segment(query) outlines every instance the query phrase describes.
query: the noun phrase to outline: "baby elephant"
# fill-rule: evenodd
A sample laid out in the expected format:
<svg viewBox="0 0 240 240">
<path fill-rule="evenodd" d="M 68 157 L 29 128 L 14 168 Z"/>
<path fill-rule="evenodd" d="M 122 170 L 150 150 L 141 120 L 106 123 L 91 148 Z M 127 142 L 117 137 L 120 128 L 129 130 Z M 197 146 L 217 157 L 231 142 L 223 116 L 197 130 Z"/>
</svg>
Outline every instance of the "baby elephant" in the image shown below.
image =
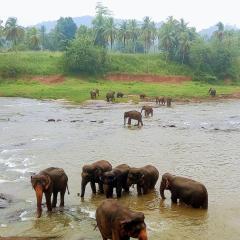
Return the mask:
<svg viewBox="0 0 240 240">
<path fill-rule="evenodd" d="M 152 165 L 148 165 L 141 168 L 130 168 L 127 181 L 127 185 L 130 186 L 134 184 L 137 184 L 137 191 L 139 195 L 143 194 L 147 194 L 149 191 L 153 190 L 156 184 L 159 177 L 159 173 L 157 169 L 153 166 Z"/>
<path fill-rule="evenodd" d="M 66 189 L 68 189 L 68 178 L 66 174 L 63 169 L 59 168 L 50 167 L 42 171 L 35 175 L 31 176 L 31 183 L 36 193 L 37 203 L 37 217 L 40 218 L 42 213 L 42 197 L 43 193 L 45 194 L 46 202 L 48 211 L 52 211 L 52 208 L 55 208 L 57 203 L 57 198 L 58 192 L 60 192 L 61 198 L 60 207 L 64 207 L 64 197 Z M 51 204 L 51 197 L 53 193 L 53 199 Z M 69 195 L 69 190 L 68 193 Z"/>
<path fill-rule="evenodd" d="M 113 196 L 113 188 L 116 188 L 117 198 L 121 197 L 122 192 L 122 188 L 127 192 L 129 191 L 129 187 L 127 185 L 127 180 L 128 174 L 130 167 L 126 164 L 121 164 L 114 168 L 110 171 L 106 172 L 104 172 L 100 178 L 100 179 L 103 183 L 104 193 L 105 193 L 107 198 L 112 198 Z"/>
<path fill-rule="evenodd" d="M 84 165 L 82 169 L 82 173 L 81 192 L 81 197 L 84 197 L 86 185 L 90 182 L 92 191 L 92 193 L 96 194 L 96 188 L 95 183 L 98 183 L 99 185 L 99 189 L 100 193 L 104 193 L 102 181 L 101 183 L 100 178 L 100 177 L 104 172 L 113 170 L 112 169 L 112 165 L 109 162 L 104 160 L 100 160 L 90 165 Z"/>
<path fill-rule="evenodd" d="M 149 117 L 149 115 L 153 116 L 153 108 L 150 106 L 143 106 L 141 110 L 141 114 L 143 110 L 144 112 L 145 110 L 145 117 Z"/>
<path fill-rule="evenodd" d="M 128 117 L 128 125 L 131 125 L 131 120 L 133 119 L 138 121 L 138 125 L 137 123 L 138 127 L 141 122 L 142 127 L 143 125 L 141 112 L 135 111 L 135 110 L 133 111 L 129 111 L 124 113 L 124 125 L 126 125 L 126 120 Z"/>
<path fill-rule="evenodd" d="M 117 98 L 123 98 L 124 94 L 122 92 L 118 92 L 117 94 Z"/>
<path fill-rule="evenodd" d="M 165 190 L 170 190 L 172 202 L 177 203 L 178 199 L 186 204 L 191 206 L 194 208 L 201 208 L 207 209 L 208 207 L 208 194 L 206 189 L 204 185 L 196 181 L 186 178 L 178 176 L 172 175 L 169 173 L 165 173 L 162 177 L 162 179 L 160 187 L 160 194 L 163 200 L 164 198 L 165 200 L 164 191 Z"/>
<path fill-rule="evenodd" d="M 96 210 L 96 217 L 97 225 L 100 231 L 103 240 L 111 239 L 116 240 L 128 240 L 131 238 L 136 238 L 140 240 L 147 240 L 148 238 L 147 236 L 146 225 L 144 221 L 144 214 L 141 212 L 136 212 L 132 211 L 128 208 L 122 205 L 116 200 L 110 199 L 105 199 Z"/>
</svg>

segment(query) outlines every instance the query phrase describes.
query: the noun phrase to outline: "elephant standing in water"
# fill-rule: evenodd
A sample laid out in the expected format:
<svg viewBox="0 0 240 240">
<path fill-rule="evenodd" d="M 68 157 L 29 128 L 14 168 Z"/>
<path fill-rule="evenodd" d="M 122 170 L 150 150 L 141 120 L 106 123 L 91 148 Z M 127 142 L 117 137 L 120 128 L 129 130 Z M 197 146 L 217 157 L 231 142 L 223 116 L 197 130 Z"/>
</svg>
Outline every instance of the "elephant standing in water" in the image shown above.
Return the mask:
<svg viewBox="0 0 240 240">
<path fill-rule="evenodd" d="M 45 194 L 46 202 L 48 211 L 52 211 L 52 208 L 55 208 L 57 203 L 57 196 L 59 191 L 60 193 L 61 198 L 60 207 L 64 207 L 64 197 L 66 189 L 68 189 L 68 178 L 66 174 L 63 169 L 51 167 L 44 170 L 35 175 L 31 176 L 31 183 L 36 193 L 37 201 L 37 217 L 40 218 L 42 213 L 42 197 L 43 193 Z M 53 193 L 53 200 L 51 204 L 51 197 Z M 68 193 L 69 195 L 69 190 Z"/>
<path fill-rule="evenodd" d="M 127 185 L 130 186 L 134 184 L 137 184 L 137 191 L 139 195 L 143 194 L 147 194 L 149 191 L 153 190 L 156 184 L 159 177 L 159 173 L 157 169 L 153 166 L 152 165 L 148 165 L 141 168 L 130 168 L 127 181 Z"/>
<path fill-rule="evenodd" d="M 186 178 L 178 176 L 172 175 L 169 173 L 165 173 L 162 177 L 162 179 L 160 187 L 160 194 L 163 200 L 164 198 L 165 200 L 164 191 L 165 190 L 170 190 L 172 202 L 177 203 L 178 199 L 186 204 L 191 206 L 194 208 L 201 208 L 207 209 L 208 207 L 208 194 L 205 186 L 202 184 L 196 181 Z"/>
<path fill-rule="evenodd" d="M 164 97 L 156 97 L 156 104 L 160 104 L 165 105 L 166 102 Z"/>
<path fill-rule="evenodd" d="M 104 172 L 110 171 L 112 170 L 112 166 L 109 162 L 104 160 L 100 160 L 90 165 L 84 165 L 82 169 L 82 173 L 81 192 L 81 197 L 84 197 L 86 185 L 90 182 L 92 191 L 92 193 L 96 194 L 96 188 L 95 183 L 98 183 L 99 185 L 99 189 L 100 193 L 104 193 L 103 187 L 103 183 L 100 180 L 100 175 L 101 177 Z"/>
<path fill-rule="evenodd" d="M 153 116 L 153 108 L 150 106 L 143 106 L 141 110 L 141 114 L 143 110 L 144 112 L 145 110 L 145 117 L 149 117 L 149 115 Z"/>
<path fill-rule="evenodd" d="M 95 90 L 94 90 L 90 91 L 91 100 L 92 99 L 96 99 L 97 93 Z"/>
<path fill-rule="evenodd" d="M 128 117 L 128 125 L 131 125 L 131 120 L 133 119 L 138 121 L 138 125 L 137 123 L 138 127 L 141 122 L 142 127 L 143 125 L 141 112 L 135 111 L 135 110 L 133 111 L 129 111 L 124 113 L 124 125 L 126 125 L 126 120 Z"/>
<path fill-rule="evenodd" d="M 169 97 L 166 99 L 167 105 L 167 107 L 171 107 L 172 100 L 173 99 Z"/>
<path fill-rule="evenodd" d="M 126 164 L 121 164 L 114 168 L 110 171 L 106 172 L 104 172 L 100 178 L 101 181 L 103 182 L 104 192 L 105 193 L 107 198 L 112 198 L 113 196 L 113 188 L 116 188 L 117 198 L 121 197 L 122 192 L 122 188 L 127 192 L 129 191 L 129 187 L 127 185 L 127 180 L 128 174 L 130 167 Z"/>
<path fill-rule="evenodd" d="M 109 199 L 102 201 L 102 202 L 96 211 L 96 216 L 97 226 L 99 229 L 103 240 L 111 239 L 116 240 L 128 240 L 131 238 L 136 238 L 140 240 L 148 240 L 146 229 L 146 225 L 144 221 L 144 214 L 141 212 L 136 212 L 132 211 L 128 208 L 122 205 L 116 200 Z"/>
<path fill-rule="evenodd" d="M 210 88 L 208 92 L 212 97 L 215 97 L 216 95 L 216 90 L 212 88 Z"/>
</svg>

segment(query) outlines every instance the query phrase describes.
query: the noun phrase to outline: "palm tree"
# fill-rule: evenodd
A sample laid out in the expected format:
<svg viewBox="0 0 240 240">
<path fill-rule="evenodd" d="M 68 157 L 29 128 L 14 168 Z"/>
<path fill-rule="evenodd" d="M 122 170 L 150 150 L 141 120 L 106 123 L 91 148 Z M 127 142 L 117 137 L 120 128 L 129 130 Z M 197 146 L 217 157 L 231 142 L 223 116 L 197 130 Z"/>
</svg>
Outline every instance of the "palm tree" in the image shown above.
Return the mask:
<svg viewBox="0 0 240 240">
<path fill-rule="evenodd" d="M 46 37 L 46 29 L 44 25 L 42 25 L 40 29 L 40 36 L 41 50 L 44 50 L 45 49 Z"/>
<path fill-rule="evenodd" d="M 138 22 L 134 19 L 133 19 L 129 21 L 129 36 L 132 42 L 133 47 L 133 51 L 135 54 L 136 50 L 136 42 L 139 35 L 139 31 L 137 23 Z"/>
<path fill-rule="evenodd" d="M 181 58 L 181 62 L 183 65 L 186 56 L 189 52 L 190 48 L 190 41 L 188 35 L 188 33 L 186 32 L 182 32 L 180 35 L 179 40 L 179 44 L 178 48 L 179 54 Z"/>
<path fill-rule="evenodd" d="M 119 36 L 122 41 L 123 41 L 123 46 L 125 51 L 126 46 L 126 42 L 129 37 L 128 22 L 125 20 L 121 23 L 119 31 Z"/>
<path fill-rule="evenodd" d="M 9 18 L 8 17 L 7 23 L 6 21 L 5 28 L 6 40 L 12 41 L 14 48 L 16 48 L 17 42 L 23 38 L 24 34 L 24 28 L 18 25 L 17 24 L 17 18 L 11 18 L 13 17 Z"/>
<path fill-rule="evenodd" d="M 216 24 L 217 28 L 218 28 L 217 31 L 214 32 L 214 33 L 220 42 L 223 40 L 224 34 L 224 24 L 221 22 L 220 22 Z"/>
<path fill-rule="evenodd" d="M 152 21 L 151 23 L 151 20 L 148 16 L 144 18 L 142 28 L 142 32 L 144 41 L 144 45 L 145 53 L 149 52 L 149 50 L 151 46 L 153 32 L 154 32 L 156 28 L 155 29 L 155 25 Z"/>
<path fill-rule="evenodd" d="M 117 34 L 117 30 L 115 22 L 114 24 L 114 20 L 111 16 L 109 19 L 108 17 L 106 24 L 104 33 L 106 37 L 110 42 L 110 45 L 112 51 L 112 49 L 115 38 Z"/>
</svg>

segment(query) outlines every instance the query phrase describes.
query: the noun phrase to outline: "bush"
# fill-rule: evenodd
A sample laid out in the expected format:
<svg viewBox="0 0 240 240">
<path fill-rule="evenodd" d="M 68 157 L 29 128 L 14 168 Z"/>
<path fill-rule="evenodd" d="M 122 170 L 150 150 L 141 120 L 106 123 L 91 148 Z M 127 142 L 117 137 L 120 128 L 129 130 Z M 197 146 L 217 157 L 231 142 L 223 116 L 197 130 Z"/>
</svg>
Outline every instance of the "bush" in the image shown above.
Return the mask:
<svg viewBox="0 0 240 240">
<path fill-rule="evenodd" d="M 80 38 L 73 40 L 70 45 L 67 49 L 64 55 L 63 60 L 67 71 L 69 71 L 77 73 L 84 73 L 93 74 L 102 73 L 106 70 L 107 60 L 107 55 L 106 50 L 100 47 L 95 46 L 89 39 L 85 38 Z"/>
</svg>

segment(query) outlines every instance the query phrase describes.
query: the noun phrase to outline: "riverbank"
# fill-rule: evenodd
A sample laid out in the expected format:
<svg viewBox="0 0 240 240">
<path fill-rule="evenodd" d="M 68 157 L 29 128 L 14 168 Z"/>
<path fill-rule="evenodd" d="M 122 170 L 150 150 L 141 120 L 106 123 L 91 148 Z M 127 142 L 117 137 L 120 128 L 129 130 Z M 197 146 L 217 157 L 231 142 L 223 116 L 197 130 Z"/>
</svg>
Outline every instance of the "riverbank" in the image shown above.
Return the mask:
<svg viewBox="0 0 240 240">
<path fill-rule="evenodd" d="M 71 78 L 67 77 L 62 81 L 54 81 L 54 83 L 44 83 L 38 79 L 24 80 L 16 80 L 0 81 L 0 96 L 5 97 L 21 97 L 37 99 L 64 99 L 76 103 L 82 103 L 90 99 L 90 95 L 89 92 L 93 89 L 98 88 L 100 91 L 100 96 L 96 98 L 99 100 L 105 100 L 106 93 L 109 91 L 123 92 L 125 97 L 116 99 L 116 102 L 125 102 L 132 101 L 136 103 L 140 101 L 139 94 L 145 93 L 147 97 L 146 97 L 145 101 L 154 101 L 155 97 L 158 96 L 172 97 L 174 101 L 187 102 L 209 101 L 228 98 L 240 98 L 240 86 L 228 85 L 214 85 L 192 81 L 184 82 L 180 84 L 164 83 L 125 82 L 108 81 L 106 80 L 92 78 L 84 79 Z M 217 96 L 213 98 L 208 95 L 208 89 L 211 87 L 217 89 Z"/>
</svg>

